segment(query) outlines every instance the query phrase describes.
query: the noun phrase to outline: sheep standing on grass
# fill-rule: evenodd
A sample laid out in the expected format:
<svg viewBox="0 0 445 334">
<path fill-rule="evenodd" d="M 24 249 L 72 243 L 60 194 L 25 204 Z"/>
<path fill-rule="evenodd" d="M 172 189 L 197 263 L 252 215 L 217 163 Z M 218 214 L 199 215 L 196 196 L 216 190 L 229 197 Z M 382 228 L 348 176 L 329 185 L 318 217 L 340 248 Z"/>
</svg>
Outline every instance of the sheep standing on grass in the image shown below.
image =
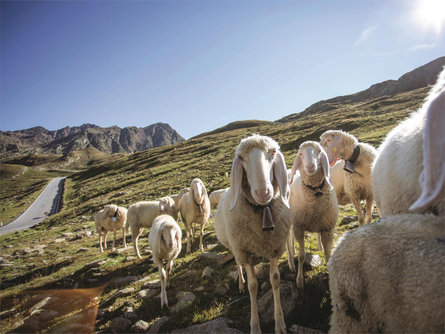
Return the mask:
<svg viewBox="0 0 445 334">
<path fill-rule="evenodd" d="M 305 231 L 318 232 L 324 249 L 326 262 L 329 261 L 335 226 L 338 218 L 338 206 L 335 191 L 330 182 L 330 172 L 327 155 L 322 147 L 317 142 L 307 141 L 300 145 L 297 156 L 293 164 L 291 172 L 290 198 L 289 200 L 292 216 L 292 230 L 295 237 L 299 244 L 298 269 L 296 282 L 299 289 L 303 288 L 303 265 L 305 257 L 304 242 L 304 237 Z M 288 257 L 293 254 L 293 241 L 288 248 Z M 293 271 L 294 271 L 293 259 L 288 261 Z"/>
<path fill-rule="evenodd" d="M 278 260 L 284 251 L 287 238 L 289 234 L 291 221 L 288 199 L 289 189 L 287 181 L 287 172 L 284 158 L 279 149 L 279 145 L 272 139 L 265 136 L 253 135 L 242 140 L 236 151 L 236 155 L 233 161 L 230 183 L 230 189 L 225 193 L 218 206 L 214 222 L 217 237 L 222 244 L 229 248 L 234 255 L 242 282 L 241 265 L 246 267 L 251 306 L 251 316 L 250 321 L 251 333 L 261 333 L 257 307 L 257 300 L 258 282 L 253 267 L 254 256 L 270 257 L 270 279 L 273 291 L 274 303 L 275 333 L 286 333 L 286 327 L 281 306 L 279 289 L 280 283 L 280 273 L 278 267 Z"/>
<path fill-rule="evenodd" d="M 374 147 L 368 144 L 360 142 L 352 135 L 343 131 L 333 130 L 329 130 L 322 134 L 320 143 L 325 149 L 327 153 L 330 165 L 333 167 L 337 159 L 345 160 L 343 174 L 343 181 L 345 194 L 353 204 L 357 213 L 359 224 L 363 226 L 364 219 L 360 200 L 366 200 L 366 221 L 367 225 L 371 221 L 372 213 L 373 195 L 371 185 L 371 167 L 376 155 L 376 151 Z M 341 184 L 341 180 L 335 182 Z M 347 204 L 343 201 L 339 204 Z M 336 176 L 341 173 L 335 173 Z M 342 201 L 344 196 L 341 197 Z"/>
<path fill-rule="evenodd" d="M 203 230 L 209 219 L 210 215 L 210 204 L 204 183 L 198 177 L 192 180 L 189 192 L 185 193 L 179 203 L 179 209 L 185 226 L 187 241 L 187 253 L 191 252 L 191 244 L 194 239 L 195 230 L 194 223 L 200 224 L 200 239 L 199 250 L 203 252 Z"/>
<path fill-rule="evenodd" d="M 99 235 L 99 244 L 101 253 L 107 248 L 106 239 L 109 231 L 113 231 L 114 235 L 112 247 L 113 251 L 115 249 L 116 231 L 122 228 L 123 238 L 123 244 L 125 249 L 127 247 L 126 242 L 126 234 L 125 229 L 127 218 L 127 208 L 119 207 L 113 204 L 111 205 L 107 205 L 101 210 L 97 212 L 94 216 L 94 220 L 97 231 Z M 103 233 L 103 247 L 102 244 L 102 231 Z"/>
<path fill-rule="evenodd" d="M 445 70 L 443 70 L 425 102 L 418 112 L 413 113 L 410 117 L 389 132 L 380 147 L 372 168 L 372 184 L 375 200 L 382 216 L 390 215 L 407 212 L 410 207 L 419 197 L 422 193 L 424 199 L 430 197 L 430 201 L 426 202 L 426 210 L 445 216 L 445 137 L 444 133 L 445 125 Z M 421 191 L 421 183 L 426 183 L 425 192 Z M 416 213 L 421 208 L 416 205 Z M 424 166 L 428 167 L 423 173 Z M 435 181 L 431 181 L 434 176 Z"/>
<path fill-rule="evenodd" d="M 151 228 L 154 219 L 159 215 L 163 213 L 166 213 L 174 217 L 174 211 L 172 207 L 163 207 L 167 211 L 160 211 L 161 203 L 158 199 L 154 201 L 141 201 L 136 203 L 129 207 L 128 212 L 126 231 L 129 232 L 129 228 L 131 227 L 132 233 L 132 237 L 134 249 L 138 258 L 141 259 L 138 247 L 138 239 L 144 228 Z M 176 216 L 177 218 L 177 211 Z"/>
<path fill-rule="evenodd" d="M 176 222 L 178 218 L 178 209 L 175 202 L 173 198 L 169 196 L 166 196 L 159 199 L 159 213 L 161 214 L 163 213 L 168 214 L 173 217 Z"/>
<path fill-rule="evenodd" d="M 169 285 L 169 278 L 173 269 L 173 262 L 178 256 L 181 250 L 181 245 L 182 233 L 180 228 L 174 219 L 168 215 L 160 215 L 154 219 L 151 229 L 149 233 L 148 242 L 152 251 L 153 258 L 153 262 L 157 265 L 159 272 L 161 284 L 161 309 L 164 305 L 168 307 L 168 302 L 166 289 Z M 165 260 L 167 262 L 165 270 L 163 263 Z"/>
</svg>

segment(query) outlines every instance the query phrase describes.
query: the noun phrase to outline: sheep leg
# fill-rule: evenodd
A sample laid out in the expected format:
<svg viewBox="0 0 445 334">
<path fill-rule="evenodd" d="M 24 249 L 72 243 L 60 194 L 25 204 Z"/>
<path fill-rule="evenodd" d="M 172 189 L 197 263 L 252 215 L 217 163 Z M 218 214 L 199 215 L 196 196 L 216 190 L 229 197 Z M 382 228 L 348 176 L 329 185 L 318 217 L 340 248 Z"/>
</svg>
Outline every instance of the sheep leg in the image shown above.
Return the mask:
<svg viewBox="0 0 445 334">
<path fill-rule="evenodd" d="M 123 236 L 123 245 L 126 250 L 127 247 L 126 240 L 126 236 L 125 227 L 122 228 Z"/>
<path fill-rule="evenodd" d="M 186 233 L 187 243 L 186 253 L 190 253 L 191 251 L 191 239 L 190 241 L 191 235 L 190 237 L 191 232 L 191 228 L 186 225 L 188 224 L 185 224 L 186 229 Z"/>
<path fill-rule="evenodd" d="M 202 224 L 200 230 L 200 240 L 199 249 L 202 253 L 203 249 L 203 232 L 205 225 L 206 224 Z"/>
<path fill-rule="evenodd" d="M 247 275 L 247 282 L 250 298 L 251 310 L 251 314 L 250 323 L 251 329 L 250 334 L 262 333 L 261 332 L 258 313 L 257 306 L 257 302 L 258 282 L 253 268 L 251 264 L 246 264 L 245 267 Z"/>
<path fill-rule="evenodd" d="M 280 274 L 278 266 L 278 258 L 270 258 L 270 280 L 272 287 L 273 291 L 274 303 L 274 309 L 275 329 L 275 333 L 281 334 L 286 334 L 287 332 L 282 310 L 280 298 Z"/>
<path fill-rule="evenodd" d="M 168 303 L 166 291 L 166 282 L 167 276 L 166 278 L 166 273 L 161 262 L 156 260 L 153 261 L 157 264 L 160 277 L 161 285 L 161 295 L 160 293 L 161 301 L 161 307 L 162 309 L 165 304 L 168 308 Z"/>
<path fill-rule="evenodd" d="M 323 247 L 320 234 L 318 234 L 318 248 L 321 252 L 323 249 Z"/>
<path fill-rule="evenodd" d="M 169 260 L 166 266 L 166 287 L 168 288 L 170 284 L 170 275 L 172 274 L 173 270 L 173 260 Z"/>
<path fill-rule="evenodd" d="M 361 204 L 359 199 L 353 199 L 352 202 L 354 206 L 357 213 L 359 225 L 362 226 L 364 223 L 364 218 Z"/>
<path fill-rule="evenodd" d="M 304 285 L 303 280 L 303 264 L 305 259 L 304 238 L 304 230 L 298 228 L 294 230 L 294 235 L 299 245 L 298 264 L 298 269 L 296 282 L 297 286 L 298 289 L 302 289 Z"/>
<path fill-rule="evenodd" d="M 116 230 L 113 230 L 113 235 L 114 235 L 112 247 L 112 250 L 115 250 L 115 246 L 116 236 Z"/>
<path fill-rule="evenodd" d="M 319 235 L 321 237 L 321 241 L 323 245 L 325 255 L 326 265 L 329 260 L 331 252 L 332 242 L 333 240 L 334 230 L 330 230 L 332 231 L 322 232 L 320 232 Z"/>
<path fill-rule="evenodd" d="M 244 293 L 244 285 L 245 281 L 243 273 L 242 266 L 239 264 L 237 265 L 238 269 L 238 273 L 239 287 L 239 291 L 240 293 Z"/>
<path fill-rule="evenodd" d="M 107 243 L 106 238 L 107 240 L 108 231 L 105 231 L 104 234 L 103 243 L 104 241 L 104 249 L 107 249 Z"/>
<path fill-rule="evenodd" d="M 286 250 L 289 268 L 290 268 L 291 272 L 295 272 L 296 271 L 295 267 L 294 258 L 295 253 L 294 242 L 294 237 L 292 233 L 290 233 L 287 240 L 286 246 Z"/>
<path fill-rule="evenodd" d="M 366 224 L 369 224 L 372 218 L 372 214 L 373 198 L 371 197 L 366 200 L 366 218 L 365 220 Z"/>
<path fill-rule="evenodd" d="M 104 251 L 102 244 L 102 232 L 100 228 L 99 233 L 99 240 L 100 252 L 103 253 Z"/>
<path fill-rule="evenodd" d="M 141 257 L 138 248 L 138 239 L 140 235 L 142 232 L 142 228 L 140 227 L 136 227 L 132 228 L 132 233 L 133 243 L 134 249 L 138 258 L 141 259 Z"/>
</svg>

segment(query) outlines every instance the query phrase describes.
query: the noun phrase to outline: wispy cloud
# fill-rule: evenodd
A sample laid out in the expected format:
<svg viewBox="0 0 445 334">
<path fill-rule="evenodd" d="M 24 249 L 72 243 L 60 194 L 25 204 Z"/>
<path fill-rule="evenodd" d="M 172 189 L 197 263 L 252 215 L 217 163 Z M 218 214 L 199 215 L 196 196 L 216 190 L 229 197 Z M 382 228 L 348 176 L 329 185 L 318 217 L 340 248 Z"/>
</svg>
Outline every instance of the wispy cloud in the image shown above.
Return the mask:
<svg viewBox="0 0 445 334">
<path fill-rule="evenodd" d="M 412 52 L 421 50 L 434 48 L 436 45 L 436 43 L 430 43 L 432 44 L 423 43 L 425 44 L 420 44 L 410 48 L 405 52 Z"/>
<path fill-rule="evenodd" d="M 357 46 L 361 44 L 367 40 L 373 35 L 377 28 L 377 26 L 371 26 L 362 31 L 359 36 L 357 40 L 354 42 L 354 46 Z"/>
<path fill-rule="evenodd" d="M 423 44 L 415 45 L 415 46 L 404 49 L 395 50 L 381 51 L 374 51 L 376 50 L 368 51 L 361 54 L 365 55 L 378 56 L 380 57 L 385 56 L 392 56 L 400 54 L 404 54 L 419 51 L 433 48 L 437 46 L 437 43 L 433 43 L 429 44 L 425 43 Z"/>
</svg>

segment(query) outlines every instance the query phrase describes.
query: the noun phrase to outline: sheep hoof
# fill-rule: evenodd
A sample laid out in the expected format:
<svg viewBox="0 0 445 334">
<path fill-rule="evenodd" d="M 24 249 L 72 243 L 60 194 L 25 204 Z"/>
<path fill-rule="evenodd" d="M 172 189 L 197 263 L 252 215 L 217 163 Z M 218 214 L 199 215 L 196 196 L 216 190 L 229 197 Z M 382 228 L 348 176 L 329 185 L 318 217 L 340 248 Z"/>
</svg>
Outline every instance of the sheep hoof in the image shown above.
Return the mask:
<svg viewBox="0 0 445 334">
<path fill-rule="evenodd" d="M 287 331 L 286 326 L 284 322 L 285 321 L 280 321 L 280 323 L 276 323 L 275 329 L 275 333 L 278 334 L 287 334 Z"/>
</svg>

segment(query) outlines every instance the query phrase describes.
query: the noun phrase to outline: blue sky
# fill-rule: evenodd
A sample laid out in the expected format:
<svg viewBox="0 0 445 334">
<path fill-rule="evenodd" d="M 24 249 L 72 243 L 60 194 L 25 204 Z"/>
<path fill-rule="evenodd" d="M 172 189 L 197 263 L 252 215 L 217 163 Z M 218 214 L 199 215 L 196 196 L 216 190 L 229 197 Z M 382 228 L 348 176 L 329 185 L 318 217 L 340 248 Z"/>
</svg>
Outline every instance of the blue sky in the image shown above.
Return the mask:
<svg viewBox="0 0 445 334">
<path fill-rule="evenodd" d="M 418 0 L 400 1 L 333 0 L 294 1 L 5 1 L 1 0 L 0 131 L 16 130 L 39 126 L 52 130 L 89 123 L 105 127 L 114 125 L 143 127 L 158 122 L 166 122 L 186 138 L 211 130 L 236 120 L 254 119 L 275 120 L 292 113 L 300 112 L 316 101 L 360 91 L 377 82 L 398 78 L 405 73 L 445 54 L 444 15 L 438 17 L 437 10 L 423 12 Z"/>
</svg>

